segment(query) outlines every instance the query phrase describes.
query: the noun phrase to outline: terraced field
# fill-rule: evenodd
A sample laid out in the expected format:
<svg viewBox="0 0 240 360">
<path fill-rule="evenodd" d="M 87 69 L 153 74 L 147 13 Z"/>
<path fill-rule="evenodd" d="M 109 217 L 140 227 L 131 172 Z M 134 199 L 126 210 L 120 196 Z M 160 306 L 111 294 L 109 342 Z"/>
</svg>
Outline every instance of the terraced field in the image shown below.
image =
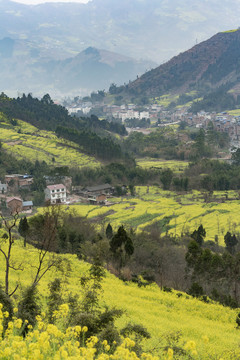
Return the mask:
<svg viewBox="0 0 240 360">
<path fill-rule="evenodd" d="M 35 160 L 44 161 L 48 164 L 51 164 L 55 166 L 67 166 L 71 165 L 73 167 L 96 167 L 100 165 L 94 158 L 86 155 L 81 152 L 81 148 L 77 145 L 69 141 L 63 139 L 59 139 L 54 133 L 37 129 L 37 128 L 18 119 L 16 127 L 7 122 L 0 122 L 0 140 L 3 144 L 3 149 L 12 154 L 19 159 L 25 159 L 34 162 Z"/>
<path fill-rule="evenodd" d="M 233 191 L 223 192 L 215 192 L 209 202 L 206 202 L 205 194 L 196 191 L 186 194 L 179 194 L 168 191 L 164 191 L 157 187 L 148 187 L 144 186 L 136 188 L 136 197 L 116 198 L 110 199 L 112 205 L 108 206 L 100 206 L 81 204 L 70 206 L 79 214 L 87 217 L 98 224 L 99 230 L 104 224 L 106 225 L 109 221 L 115 229 L 119 226 L 123 225 L 128 228 L 133 228 L 139 231 L 146 229 L 149 225 L 156 223 L 163 234 L 167 232 L 175 236 L 192 232 L 202 223 L 207 233 L 206 240 L 210 240 L 214 241 L 217 234 L 219 243 L 224 245 L 224 235 L 229 231 L 238 234 L 240 231 L 240 217 L 239 219 L 240 207 L 239 194 Z"/>
</svg>

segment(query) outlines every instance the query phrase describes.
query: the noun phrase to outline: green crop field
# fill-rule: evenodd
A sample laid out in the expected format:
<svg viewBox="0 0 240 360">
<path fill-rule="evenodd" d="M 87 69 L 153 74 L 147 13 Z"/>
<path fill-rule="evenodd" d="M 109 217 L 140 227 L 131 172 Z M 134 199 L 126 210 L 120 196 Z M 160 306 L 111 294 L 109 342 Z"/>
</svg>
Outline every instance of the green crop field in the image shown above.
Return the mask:
<svg viewBox="0 0 240 360">
<path fill-rule="evenodd" d="M 159 105 L 163 105 L 162 106 L 166 107 L 172 102 L 176 102 L 178 100 L 179 96 L 180 95 L 176 95 L 166 94 L 167 95 L 163 95 L 159 97 L 154 98 L 153 101 Z"/>
<path fill-rule="evenodd" d="M 37 129 L 37 128 L 18 119 L 16 127 L 6 122 L 0 122 L 0 140 L 3 144 L 3 149 L 15 156 L 18 159 L 25 159 L 34 162 L 35 160 L 44 161 L 48 164 L 51 164 L 55 166 L 69 166 L 70 163 L 72 167 L 96 167 L 100 165 L 95 159 L 82 153 L 80 147 L 74 143 L 63 139 L 59 139 L 54 133 Z"/>
<path fill-rule="evenodd" d="M 233 110 L 227 111 L 229 115 L 238 116 L 240 116 L 240 109 L 237 109 Z"/>
<path fill-rule="evenodd" d="M 240 218 L 239 220 L 240 206 L 239 195 L 236 191 L 220 192 L 214 192 L 210 201 L 205 203 L 205 194 L 195 191 L 185 194 L 178 194 L 174 192 L 164 191 L 158 187 L 151 187 L 144 186 L 140 187 L 136 187 L 136 197 L 131 197 L 117 198 L 109 199 L 112 205 L 108 206 L 99 206 L 83 204 L 73 205 L 69 207 L 75 210 L 79 215 L 87 217 L 98 224 L 99 229 L 109 222 L 116 230 L 118 226 L 123 225 L 128 229 L 132 228 L 138 231 L 146 229 L 148 225 L 156 223 L 162 231 L 163 235 L 167 232 L 175 236 L 193 232 L 201 223 L 206 230 L 207 235 L 205 240 L 210 240 L 214 241 L 217 234 L 220 245 L 224 245 L 224 235 L 229 231 L 238 234 L 240 231 Z"/>
<path fill-rule="evenodd" d="M 118 320 L 117 324 L 120 328 L 130 322 L 141 324 L 148 329 L 152 338 L 144 342 L 144 350 L 158 355 L 162 349 L 167 337 L 172 340 L 177 337 L 181 338 L 177 346 L 191 349 L 191 357 L 181 357 L 181 359 L 219 359 L 239 360 L 239 331 L 236 327 L 235 320 L 239 309 L 233 310 L 214 303 L 208 304 L 181 293 L 174 292 L 168 293 L 161 291 L 157 285 L 151 285 L 141 289 L 135 284 L 128 282 L 123 282 L 107 272 L 103 285 L 103 292 L 101 303 L 111 307 L 116 307 L 124 310 L 124 315 Z M 38 254 L 37 250 L 31 247 L 23 248 L 22 240 L 16 240 L 13 249 L 13 258 L 15 266 L 21 263 L 23 270 L 18 272 L 11 270 L 10 277 L 10 285 L 12 289 L 19 280 L 23 287 L 31 284 L 35 269 L 33 265 L 37 263 Z M 88 270 L 88 264 L 78 260 L 76 256 L 68 255 L 63 255 L 71 264 L 71 271 L 68 275 L 65 291 L 81 296 L 79 278 Z M 39 286 L 39 290 L 43 307 L 46 302 L 46 297 L 48 293 L 48 283 L 62 274 L 53 269 L 45 275 Z M 4 280 L 4 262 L 0 260 L 0 280 Z M 158 359 L 177 359 L 179 358 L 162 356 Z M 114 358 L 111 359 L 137 359 L 130 357 Z M 19 346 L 15 346 L 14 351 L 19 352 Z M 15 359 L 15 357 L 4 357 L 4 359 Z M 39 355 L 33 359 L 43 359 Z M 81 359 L 92 359 L 92 357 L 84 357 Z M 56 359 L 66 359 L 66 357 L 60 357 Z"/>
<path fill-rule="evenodd" d="M 184 171 L 185 169 L 189 164 L 189 163 L 185 161 L 167 160 L 162 160 L 150 158 L 144 158 L 142 159 L 138 159 L 137 161 L 137 165 L 143 168 L 150 169 L 164 169 L 168 168 L 172 170 L 175 173 L 180 173 Z"/>
</svg>

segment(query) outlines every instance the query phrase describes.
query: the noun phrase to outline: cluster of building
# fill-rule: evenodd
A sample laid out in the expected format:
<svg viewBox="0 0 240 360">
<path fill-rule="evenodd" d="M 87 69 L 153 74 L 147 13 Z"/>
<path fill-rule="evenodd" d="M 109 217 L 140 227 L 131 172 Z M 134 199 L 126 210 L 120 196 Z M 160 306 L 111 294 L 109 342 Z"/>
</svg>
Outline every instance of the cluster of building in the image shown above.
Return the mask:
<svg viewBox="0 0 240 360">
<path fill-rule="evenodd" d="M 203 128 L 207 129 L 209 122 L 212 122 L 213 126 L 219 131 L 228 133 L 231 140 L 238 143 L 240 140 L 240 116 L 236 116 L 226 113 L 228 112 L 216 113 L 214 112 L 210 113 L 202 111 L 196 114 L 191 114 L 186 111 L 186 109 L 180 109 L 174 112 L 171 116 L 171 122 L 181 121 L 185 121 L 189 126 L 194 126 L 198 128 Z"/>
<path fill-rule="evenodd" d="M 95 109 L 101 108 L 102 115 L 107 119 L 118 119 L 124 123 L 126 119 L 150 119 L 151 123 L 157 122 L 162 123 L 158 126 L 164 126 L 164 122 L 173 123 L 184 121 L 190 125 L 199 128 L 207 128 L 208 123 L 211 121 L 217 130 L 223 132 L 227 132 L 232 141 L 240 142 L 240 116 L 234 116 L 225 112 L 220 114 L 214 112 L 212 113 L 207 113 L 202 111 L 197 114 L 190 114 L 187 107 L 182 107 L 176 110 L 172 111 L 167 110 L 162 106 L 158 104 L 154 104 L 144 105 L 144 110 L 140 111 L 138 106 L 134 104 L 110 105 L 99 103 L 85 102 L 83 101 L 68 108 L 69 113 L 77 113 L 80 111 L 85 114 L 87 114 Z"/>
<path fill-rule="evenodd" d="M 44 191 L 45 197 L 45 202 L 53 205 L 56 204 L 69 204 L 78 201 L 85 202 L 90 204 L 107 205 L 107 198 L 113 194 L 114 188 L 109 184 L 103 184 L 101 185 L 83 188 L 79 186 L 72 187 L 72 178 L 64 176 L 60 177 L 63 181 L 62 183 L 52 184 L 57 178 L 46 176 L 45 178 L 47 185 Z M 29 175 L 12 174 L 12 175 L 5 175 L 5 183 L 0 183 L 0 195 L 2 211 L 8 211 L 8 213 L 22 212 L 31 213 L 33 206 L 33 201 L 31 200 L 24 201 L 19 195 L 19 189 L 28 188 L 33 182 L 33 178 Z"/>
<path fill-rule="evenodd" d="M 33 176 L 25 174 L 24 175 L 20 174 L 12 174 L 10 175 L 6 175 L 3 184 L 0 180 L 0 194 L 1 204 L 2 210 L 7 209 L 10 213 L 19 212 L 31 212 L 32 210 L 33 204 L 32 200 L 25 201 L 18 196 L 14 196 L 13 194 L 18 194 L 20 189 L 26 189 L 30 190 L 30 188 L 33 182 Z M 12 196 L 7 196 L 10 194 Z"/>
<path fill-rule="evenodd" d="M 12 213 L 19 212 L 17 213 L 24 212 L 32 212 L 33 202 L 31 201 L 24 201 L 19 197 L 7 197 L 6 200 L 6 208 L 10 210 L 10 213 Z"/>
<path fill-rule="evenodd" d="M 159 117 L 159 114 L 163 107 L 157 104 L 147 105 L 144 106 L 144 110 L 138 110 L 138 106 L 134 104 L 122 105 L 118 105 L 94 104 L 94 105 L 90 102 L 83 103 L 80 105 L 73 106 L 67 108 L 70 114 L 75 114 L 82 113 L 86 115 L 91 111 L 93 111 L 95 107 L 99 110 L 101 108 L 102 115 L 108 119 L 120 119 L 123 123 L 127 119 L 149 119 L 152 121 L 157 121 Z"/>
</svg>

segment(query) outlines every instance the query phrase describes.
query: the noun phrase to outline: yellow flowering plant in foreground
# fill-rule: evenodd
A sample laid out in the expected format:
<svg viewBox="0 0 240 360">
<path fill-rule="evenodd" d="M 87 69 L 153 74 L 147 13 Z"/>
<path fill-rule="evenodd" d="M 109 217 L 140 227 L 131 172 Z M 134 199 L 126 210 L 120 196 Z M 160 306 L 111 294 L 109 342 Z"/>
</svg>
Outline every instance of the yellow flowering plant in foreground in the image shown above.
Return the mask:
<svg viewBox="0 0 240 360">
<path fill-rule="evenodd" d="M 123 338 L 121 345 L 112 349 L 106 339 L 99 344 L 99 340 L 96 336 L 92 336 L 85 341 L 85 335 L 88 330 L 86 326 L 80 326 L 68 327 L 64 332 L 56 321 L 56 325 L 47 323 L 42 316 L 37 315 L 37 326 L 33 329 L 28 323 L 14 317 L 8 324 L 7 328 L 4 332 L 3 323 L 4 318 L 8 317 L 8 313 L 2 311 L 2 304 L 0 304 L 0 359 L 13 360 L 25 360 L 29 359 L 40 360 L 45 360 L 49 359 L 58 360 L 119 360 L 160 360 L 183 359 L 202 359 L 198 355 L 196 343 L 192 340 L 185 343 L 182 349 L 185 355 L 181 356 L 170 347 L 164 348 L 162 357 L 154 356 L 148 353 L 144 353 L 137 355 L 133 350 L 135 343 L 131 338 Z M 63 304 L 55 314 L 56 319 L 61 323 L 68 314 L 68 304 Z M 22 330 L 27 328 L 27 332 L 25 337 L 21 336 Z M 210 340 L 205 336 L 204 341 L 206 343 Z"/>
<path fill-rule="evenodd" d="M 3 330 L 3 320 L 8 314 L 2 311 L 2 304 L 0 304 L 0 318 L 1 322 L 0 329 L 1 336 L 0 345 L 0 359 L 19 360 L 31 359 L 38 360 L 52 359 L 57 360 L 69 359 L 71 360 L 84 359 L 88 360 L 95 359 L 103 360 L 112 359 L 120 360 L 129 359 L 137 360 L 138 359 L 153 360 L 158 359 L 148 354 L 142 354 L 140 358 L 131 350 L 135 345 L 134 341 L 127 338 L 123 340 L 121 345 L 117 347 L 113 353 L 106 339 L 100 345 L 100 354 L 97 350 L 96 345 L 99 341 L 96 336 L 91 336 L 85 343 L 85 334 L 88 330 L 86 326 L 82 326 L 69 327 L 63 332 L 57 325 L 49 324 L 43 320 L 41 316 L 37 316 L 37 326 L 33 329 L 29 326 L 25 320 L 24 324 L 21 319 L 14 317 L 12 321 L 9 321 L 8 326 L 5 332 Z M 58 312 L 55 312 L 55 317 L 62 320 L 68 313 L 68 304 L 62 304 Z M 20 335 L 23 328 L 29 328 L 25 338 Z"/>
</svg>

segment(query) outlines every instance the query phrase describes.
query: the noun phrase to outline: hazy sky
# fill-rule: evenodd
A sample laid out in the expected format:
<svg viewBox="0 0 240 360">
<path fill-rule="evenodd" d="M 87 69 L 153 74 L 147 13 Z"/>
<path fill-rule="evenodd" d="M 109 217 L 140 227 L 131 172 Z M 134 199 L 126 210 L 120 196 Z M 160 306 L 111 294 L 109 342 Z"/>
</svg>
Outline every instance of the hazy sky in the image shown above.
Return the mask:
<svg viewBox="0 0 240 360">
<path fill-rule="evenodd" d="M 24 4 L 34 5 L 48 2 L 69 2 L 86 3 L 90 1 L 91 0 L 12 0 L 12 1 Z"/>
</svg>

